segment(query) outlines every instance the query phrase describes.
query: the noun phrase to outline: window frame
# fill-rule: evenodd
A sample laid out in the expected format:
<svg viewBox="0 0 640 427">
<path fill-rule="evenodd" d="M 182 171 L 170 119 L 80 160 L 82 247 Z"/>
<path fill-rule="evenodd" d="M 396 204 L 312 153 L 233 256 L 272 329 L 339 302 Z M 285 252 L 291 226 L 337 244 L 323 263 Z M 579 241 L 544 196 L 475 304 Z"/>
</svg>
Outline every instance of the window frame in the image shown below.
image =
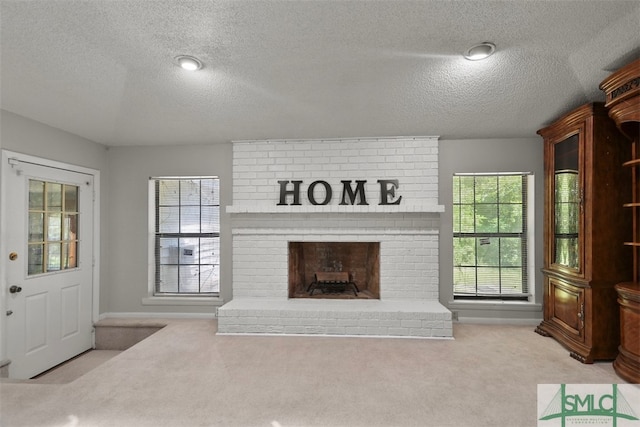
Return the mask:
<svg viewBox="0 0 640 427">
<path fill-rule="evenodd" d="M 157 305 L 176 304 L 180 305 L 185 302 L 189 305 L 208 305 L 212 302 L 221 301 L 220 294 L 221 283 L 220 278 L 221 265 L 220 254 L 218 254 L 218 263 L 213 265 L 218 274 L 218 290 L 214 292 L 160 292 L 158 288 L 161 260 L 159 246 L 161 238 L 213 238 L 218 240 L 218 251 L 220 246 L 220 178 L 216 176 L 155 176 L 149 178 L 149 240 L 148 244 L 149 252 L 149 290 L 148 297 L 143 299 L 143 305 Z M 217 180 L 218 186 L 217 204 L 218 208 L 218 221 L 212 232 L 160 232 L 158 223 L 160 204 L 157 193 L 157 183 L 163 180 L 190 181 L 212 179 Z M 181 200 L 176 206 L 179 208 L 183 206 Z M 198 206 L 203 207 L 201 198 Z M 210 265 L 197 263 L 192 265 Z M 183 264 L 178 261 L 178 266 Z"/>
<path fill-rule="evenodd" d="M 534 286 L 535 276 L 534 265 L 535 261 L 534 252 L 534 223 L 535 219 L 534 204 L 534 176 L 532 172 L 485 172 L 483 173 L 454 173 L 452 180 L 452 271 L 452 297 L 455 302 L 493 301 L 532 302 L 534 297 Z M 456 199 L 455 195 L 456 185 L 455 178 L 461 176 L 484 177 L 519 176 L 523 178 L 522 216 L 523 230 L 519 233 L 495 231 L 497 232 L 475 231 L 471 233 L 459 231 L 455 232 L 456 228 L 455 222 L 456 218 L 454 206 L 463 204 L 455 203 Z M 455 290 L 456 265 L 455 258 L 456 238 L 472 238 L 479 239 L 488 237 L 493 238 L 516 237 L 522 239 L 521 247 L 522 293 L 504 293 L 501 289 L 502 283 L 498 284 L 499 293 L 482 292 L 478 290 L 478 277 L 476 273 L 474 286 L 475 292 L 464 294 Z M 482 267 L 477 261 L 477 251 L 475 251 L 476 262 L 466 267 L 476 268 Z M 477 201 L 474 192 L 473 209 L 475 217 Z M 502 261 L 498 255 L 498 268 L 502 268 Z M 496 196 L 496 205 L 500 206 L 499 196 Z M 500 187 L 496 185 L 496 192 Z"/>
</svg>

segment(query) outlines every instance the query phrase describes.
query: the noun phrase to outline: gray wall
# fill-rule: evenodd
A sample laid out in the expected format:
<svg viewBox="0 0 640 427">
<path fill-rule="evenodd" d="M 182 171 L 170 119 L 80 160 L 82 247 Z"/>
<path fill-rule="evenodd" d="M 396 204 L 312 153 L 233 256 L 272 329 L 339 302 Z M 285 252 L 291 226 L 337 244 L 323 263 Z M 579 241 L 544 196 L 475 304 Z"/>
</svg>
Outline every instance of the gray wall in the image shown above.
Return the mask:
<svg viewBox="0 0 640 427">
<path fill-rule="evenodd" d="M 149 176 L 206 175 L 218 175 L 221 180 L 221 206 L 231 205 L 231 165 L 232 157 L 231 144 L 206 146 L 143 147 L 106 147 L 83 138 L 0 109 L 2 149 L 13 151 L 99 170 L 101 177 L 101 270 L 100 313 L 213 313 L 212 306 L 151 306 L 142 304 L 142 299 L 147 296 L 148 282 L 147 274 L 148 180 Z M 223 208 L 221 218 L 222 257 L 227 261 L 231 258 L 231 239 L 229 222 Z M 221 293 L 225 301 L 231 300 L 231 262 L 225 262 L 221 268 Z"/>
<path fill-rule="evenodd" d="M 541 269 L 542 263 L 543 162 L 542 139 L 535 137 L 527 139 L 466 140 L 441 140 L 439 144 L 439 181 L 440 203 L 447 207 L 441 218 L 440 263 L 440 300 L 462 318 L 513 319 L 541 319 L 542 285 Z M 212 313 L 212 306 L 199 306 L 143 305 L 142 300 L 148 295 L 148 180 L 149 176 L 218 175 L 221 180 L 221 256 L 224 261 L 221 267 L 221 296 L 226 301 L 231 300 L 231 234 L 229 217 L 224 212 L 224 206 L 232 205 L 232 145 L 149 147 L 106 147 L 83 138 L 17 115 L 1 110 L 1 148 L 95 169 L 101 171 L 101 280 L 100 313 Z M 535 278 L 535 305 L 482 303 L 472 306 L 452 300 L 452 175 L 456 172 L 493 172 L 497 171 L 532 171 L 535 175 L 535 251 L 536 255 Z"/>
<path fill-rule="evenodd" d="M 519 319 L 524 323 L 534 322 L 542 318 L 541 304 L 542 300 L 542 277 L 541 273 L 543 248 L 542 234 L 543 220 L 543 186 L 544 182 L 543 145 L 541 138 L 536 137 L 527 139 L 441 140 L 439 147 L 439 190 L 440 204 L 444 204 L 446 211 L 441 216 L 440 251 L 440 302 L 457 313 L 460 318 L 481 319 Z M 453 173 L 492 172 L 534 172 L 535 182 L 535 271 L 535 305 L 520 303 L 469 303 L 453 302 L 452 285 L 453 281 L 452 202 L 452 179 Z"/>
<path fill-rule="evenodd" d="M 107 147 L 89 140 L 44 124 L 0 109 L 0 138 L 3 149 L 93 169 L 100 170 L 100 202 L 101 208 L 100 215 L 102 220 L 100 229 L 101 239 L 100 247 L 101 259 L 100 282 L 101 280 L 100 311 L 105 311 L 106 285 L 109 281 L 109 263 L 106 254 L 109 243 L 109 235 L 105 220 L 108 202 L 106 189 L 109 181 L 109 174 L 107 170 Z M 0 164 L 0 168 L 6 166 Z"/>
<path fill-rule="evenodd" d="M 101 177 L 104 181 L 106 165 L 106 146 L 91 141 L 81 137 L 4 110 L 0 110 L 0 135 L 2 142 L 2 148 L 13 151 L 80 166 L 101 170 Z"/>
<path fill-rule="evenodd" d="M 213 175 L 220 177 L 221 229 L 221 297 L 226 301 L 231 300 L 231 240 L 230 221 L 223 208 L 231 204 L 232 192 L 232 143 L 201 146 L 112 147 L 108 151 L 108 165 L 110 171 L 109 198 L 112 202 L 107 209 L 106 220 L 110 235 L 109 259 L 110 279 L 108 286 L 107 304 L 109 312 L 134 313 L 144 312 L 165 313 L 213 313 L 213 306 L 200 306 L 142 305 L 142 299 L 148 296 L 148 188 L 149 176 L 190 176 Z"/>
</svg>

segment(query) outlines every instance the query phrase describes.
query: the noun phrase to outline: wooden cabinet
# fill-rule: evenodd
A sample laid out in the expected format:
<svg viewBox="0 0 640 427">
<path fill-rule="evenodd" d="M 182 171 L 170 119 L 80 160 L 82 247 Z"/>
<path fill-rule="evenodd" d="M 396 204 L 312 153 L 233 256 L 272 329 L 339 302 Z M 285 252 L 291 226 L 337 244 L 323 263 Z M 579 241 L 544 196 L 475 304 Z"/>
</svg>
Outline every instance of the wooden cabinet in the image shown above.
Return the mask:
<svg viewBox="0 0 640 427">
<path fill-rule="evenodd" d="M 628 235 L 630 224 L 630 212 L 623 208 L 623 201 L 630 192 L 630 171 L 620 166 L 629 160 L 630 153 L 625 148 L 624 140 L 602 103 L 592 103 L 583 106 L 565 115 L 549 126 L 537 132 L 544 138 L 545 166 L 544 251 L 544 319 L 536 330 L 540 334 L 552 337 L 568 348 L 571 356 L 584 363 L 616 358 L 619 341 L 619 314 L 614 285 L 631 277 L 631 250 L 623 244 Z"/>
<path fill-rule="evenodd" d="M 550 321 L 565 334 L 578 343 L 584 343 L 584 316 L 586 288 L 572 285 L 571 283 L 554 277 L 549 276 L 547 279 L 547 285 L 549 288 L 548 308 L 549 306 Z"/>
<path fill-rule="evenodd" d="M 632 383 L 640 383 L 640 287 L 639 283 L 625 282 L 615 285 L 619 295 L 621 332 L 621 343 L 619 349 L 619 353 L 613 364 L 614 369 L 619 376 Z"/>
<path fill-rule="evenodd" d="M 640 383 L 640 195 L 640 59 L 618 70 L 602 82 L 600 87 L 606 94 L 606 106 L 610 116 L 629 141 L 623 146 L 629 151 L 630 159 L 622 165 L 630 170 L 630 184 L 631 188 L 624 206 L 630 213 L 632 217 L 632 225 L 627 232 L 627 240 L 625 244 L 629 246 L 633 252 L 632 263 L 633 272 L 631 281 L 618 283 L 616 287 L 619 296 L 618 301 L 620 305 L 621 340 L 618 355 L 613 366 L 619 376 L 631 382 Z"/>
</svg>

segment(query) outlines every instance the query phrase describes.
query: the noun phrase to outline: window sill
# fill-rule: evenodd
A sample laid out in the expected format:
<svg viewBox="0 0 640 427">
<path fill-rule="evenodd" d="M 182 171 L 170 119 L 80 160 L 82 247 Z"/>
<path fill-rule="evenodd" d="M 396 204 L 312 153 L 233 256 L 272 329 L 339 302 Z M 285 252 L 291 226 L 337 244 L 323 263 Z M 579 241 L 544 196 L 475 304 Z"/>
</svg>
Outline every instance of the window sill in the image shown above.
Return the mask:
<svg viewBox="0 0 640 427">
<path fill-rule="evenodd" d="M 167 297 L 162 297 L 150 296 L 142 299 L 142 305 L 165 306 L 222 306 L 225 302 L 223 298 L 219 297 L 181 297 L 177 296 Z"/>
<path fill-rule="evenodd" d="M 452 300 L 448 302 L 448 308 L 451 310 L 462 310 L 466 309 L 481 310 L 504 310 L 538 312 L 542 310 L 542 304 L 528 301 L 510 301 L 488 300 Z"/>
</svg>

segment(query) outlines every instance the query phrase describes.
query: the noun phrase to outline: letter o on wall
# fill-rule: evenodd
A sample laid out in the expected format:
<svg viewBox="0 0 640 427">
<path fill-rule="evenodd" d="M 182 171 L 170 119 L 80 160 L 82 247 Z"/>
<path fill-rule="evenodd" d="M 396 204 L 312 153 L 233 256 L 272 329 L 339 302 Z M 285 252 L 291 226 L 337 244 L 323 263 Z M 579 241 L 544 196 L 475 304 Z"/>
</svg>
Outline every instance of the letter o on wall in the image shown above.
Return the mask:
<svg viewBox="0 0 640 427">
<path fill-rule="evenodd" d="M 332 197 L 332 190 L 330 185 L 326 181 L 318 180 L 311 183 L 308 189 L 308 199 L 312 205 L 327 205 L 330 201 Z M 321 202 L 317 202 L 315 198 L 314 191 L 317 184 L 324 186 L 325 190 L 325 199 Z"/>
</svg>

